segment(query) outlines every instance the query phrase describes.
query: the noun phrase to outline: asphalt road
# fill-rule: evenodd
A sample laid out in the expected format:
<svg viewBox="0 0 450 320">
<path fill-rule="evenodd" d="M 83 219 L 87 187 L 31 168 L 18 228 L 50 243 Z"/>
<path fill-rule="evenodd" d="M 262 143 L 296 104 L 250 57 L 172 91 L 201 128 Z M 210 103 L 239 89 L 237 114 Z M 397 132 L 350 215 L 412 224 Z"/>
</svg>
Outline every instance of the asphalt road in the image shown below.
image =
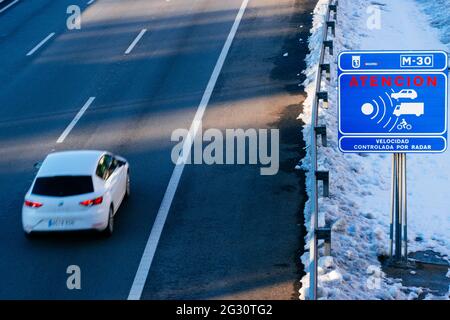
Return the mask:
<svg viewBox="0 0 450 320">
<path fill-rule="evenodd" d="M 171 133 L 178 128 L 189 128 L 240 8 L 243 0 L 214 1 L 210 0 L 97 0 L 90 4 L 85 0 L 64 0 L 15 1 L 7 0 L 0 5 L 0 204 L 0 299 L 127 299 L 153 225 L 173 172 Z M 181 177 L 142 292 L 142 299 L 264 298 L 283 299 L 296 298 L 301 268 L 298 259 L 302 245 L 302 210 L 305 199 L 303 174 L 292 169 L 302 156 L 300 123 L 294 119 L 301 110 L 302 89 L 299 85 L 306 46 L 305 42 L 311 22 L 311 12 L 316 0 L 250 0 L 241 21 L 208 104 L 203 120 L 204 128 L 279 128 L 281 132 L 280 172 L 276 175 L 264 177 L 259 174 L 259 165 L 187 165 Z M 35 174 L 33 164 L 43 159 L 51 150 L 106 149 L 126 157 L 131 164 L 132 196 L 119 210 L 113 237 L 106 239 L 90 233 L 46 234 L 28 241 L 22 233 L 20 215 L 23 197 Z M 79 5 L 82 11 L 81 30 L 68 30 L 66 25 L 68 5 Z M 78 265 L 81 269 L 81 290 L 68 290 L 66 286 L 68 265 Z M 62 142 L 60 136 L 91 96 L 96 98 Z"/>
</svg>

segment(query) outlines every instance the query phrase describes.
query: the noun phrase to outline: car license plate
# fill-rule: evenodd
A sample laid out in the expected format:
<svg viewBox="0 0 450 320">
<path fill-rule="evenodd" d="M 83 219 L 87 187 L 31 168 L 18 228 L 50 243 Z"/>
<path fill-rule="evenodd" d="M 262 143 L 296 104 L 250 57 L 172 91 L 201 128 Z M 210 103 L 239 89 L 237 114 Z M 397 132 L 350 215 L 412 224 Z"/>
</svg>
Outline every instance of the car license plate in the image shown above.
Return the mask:
<svg viewBox="0 0 450 320">
<path fill-rule="evenodd" d="M 50 219 L 48 222 L 48 227 L 65 227 L 74 225 L 75 221 L 70 219 Z"/>
</svg>

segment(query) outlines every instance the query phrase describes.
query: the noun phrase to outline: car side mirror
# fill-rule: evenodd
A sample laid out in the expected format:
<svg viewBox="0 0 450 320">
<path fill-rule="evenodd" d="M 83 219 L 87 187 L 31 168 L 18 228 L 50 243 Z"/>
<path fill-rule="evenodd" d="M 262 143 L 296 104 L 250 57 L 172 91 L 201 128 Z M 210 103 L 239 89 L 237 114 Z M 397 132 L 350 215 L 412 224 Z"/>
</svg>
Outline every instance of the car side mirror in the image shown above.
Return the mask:
<svg viewBox="0 0 450 320">
<path fill-rule="evenodd" d="M 38 162 L 34 163 L 33 167 L 37 170 L 39 170 L 41 168 L 42 164 L 42 162 Z"/>
</svg>

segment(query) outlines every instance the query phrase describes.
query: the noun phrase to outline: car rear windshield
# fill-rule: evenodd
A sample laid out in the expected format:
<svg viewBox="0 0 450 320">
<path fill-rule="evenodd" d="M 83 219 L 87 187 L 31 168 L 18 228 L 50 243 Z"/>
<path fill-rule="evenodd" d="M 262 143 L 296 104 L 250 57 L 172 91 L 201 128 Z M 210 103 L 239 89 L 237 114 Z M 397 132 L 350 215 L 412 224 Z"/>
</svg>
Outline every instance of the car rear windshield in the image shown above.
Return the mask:
<svg viewBox="0 0 450 320">
<path fill-rule="evenodd" d="M 91 176 L 56 176 L 52 177 L 43 177 L 37 178 L 31 194 L 46 196 L 55 196 L 60 197 L 71 196 L 89 193 L 93 192 L 94 190 L 93 184 Z"/>
</svg>

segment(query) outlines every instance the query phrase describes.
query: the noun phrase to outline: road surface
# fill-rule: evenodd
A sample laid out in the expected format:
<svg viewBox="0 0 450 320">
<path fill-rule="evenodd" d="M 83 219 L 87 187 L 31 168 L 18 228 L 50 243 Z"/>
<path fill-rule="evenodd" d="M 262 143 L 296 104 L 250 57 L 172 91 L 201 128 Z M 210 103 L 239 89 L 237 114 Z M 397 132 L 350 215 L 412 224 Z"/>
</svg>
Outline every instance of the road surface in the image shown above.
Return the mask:
<svg viewBox="0 0 450 320">
<path fill-rule="evenodd" d="M 292 169 L 301 157 L 301 124 L 295 120 L 304 98 L 300 84 L 312 8 L 316 0 L 234 0 L 223 1 L 201 0 L 58 0 L 20 1 L 5 0 L 0 6 L 0 135 L 0 299 L 126 299 L 130 297 L 146 299 L 296 299 L 301 268 L 298 260 L 302 247 L 302 212 L 305 199 L 303 174 Z M 43 160 L 49 152 L 72 149 L 105 149 L 126 157 L 131 164 L 132 196 L 118 211 L 113 238 L 105 239 L 94 233 L 46 234 L 30 240 L 24 237 L 21 227 L 20 213 L 24 195 L 35 174 L 34 164 Z M 187 165 L 176 184 L 171 179 L 175 167 L 171 159 L 171 133 L 178 128 L 189 128 L 210 84 L 214 84 L 203 118 L 203 128 L 279 128 L 281 132 L 280 172 L 274 176 L 261 176 L 258 165 Z M 172 189 L 174 193 L 161 234 L 155 245 L 147 245 L 164 197 Z M 81 290 L 68 290 L 66 268 L 74 264 L 81 268 Z M 81 30 L 68 30 L 66 22 L 70 4 L 81 7 Z M 150 267 L 146 270 L 147 259 L 143 252 L 154 254 Z M 142 285 L 135 281 L 137 272 Z"/>
</svg>

